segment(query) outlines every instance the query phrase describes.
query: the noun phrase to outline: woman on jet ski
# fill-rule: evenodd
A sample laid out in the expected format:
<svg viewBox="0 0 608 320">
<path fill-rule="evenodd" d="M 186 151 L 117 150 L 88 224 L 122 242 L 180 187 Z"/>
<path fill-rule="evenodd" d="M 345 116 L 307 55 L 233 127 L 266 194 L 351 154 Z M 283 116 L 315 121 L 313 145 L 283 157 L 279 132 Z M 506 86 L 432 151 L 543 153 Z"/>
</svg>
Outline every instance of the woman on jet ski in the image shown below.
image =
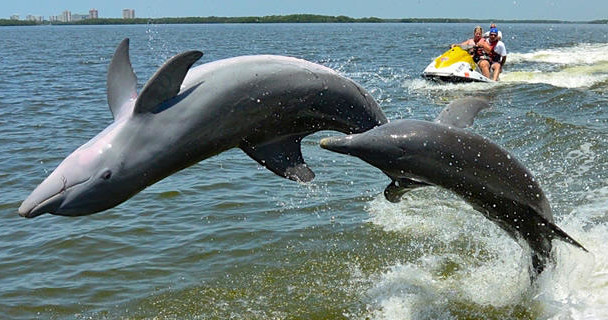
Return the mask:
<svg viewBox="0 0 608 320">
<path fill-rule="evenodd" d="M 467 40 L 459 44 L 454 44 L 450 47 L 458 46 L 466 50 L 470 53 L 475 63 L 477 63 L 483 59 L 490 59 L 485 53 L 483 49 L 483 44 L 487 42 L 483 36 L 483 30 L 481 26 L 476 26 L 474 29 L 474 37 Z"/>
<path fill-rule="evenodd" d="M 481 42 L 485 42 L 485 39 L 483 37 L 483 30 L 481 26 L 476 26 L 474 29 L 474 37 L 467 40 L 459 44 L 454 44 L 450 47 L 458 46 L 464 49 L 465 50 L 469 50 L 470 53 L 475 57 L 476 52 L 477 47 L 481 46 Z"/>
</svg>

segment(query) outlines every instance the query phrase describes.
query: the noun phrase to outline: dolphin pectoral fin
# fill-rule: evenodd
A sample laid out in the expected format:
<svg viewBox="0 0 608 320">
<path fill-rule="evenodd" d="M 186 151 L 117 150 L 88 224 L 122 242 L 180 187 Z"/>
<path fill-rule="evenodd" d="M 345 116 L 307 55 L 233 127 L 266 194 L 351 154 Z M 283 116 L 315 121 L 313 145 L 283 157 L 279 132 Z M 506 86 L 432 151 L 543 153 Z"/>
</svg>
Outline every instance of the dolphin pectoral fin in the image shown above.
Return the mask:
<svg viewBox="0 0 608 320">
<path fill-rule="evenodd" d="M 309 182 L 313 180 L 315 176 L 314 172 L 304 163 L 302 163 L 287 168 L 283 176 L 292 180 L 300 182 Z"/>
<path fill-rule="evenodd" d="M 188 71 L 193 64 L 202 57 L 203 53 L 199 51 L 187 51 L 173 57 L 163 64 L 157 71 L 148 81 L 145 85 L 135 103 L 134 113 L 142 113 L 154 111 L 160 104 L 176 96 L 179 92 L 183 81 Z"/>
<path fill-rule="evenodd" d="M 551 241 L 554 239 L 558 239 L 568 243 L 586 252 L 589 251 L 560 228 L 540 215 L 537 215 L 533 220 L 536 225 L 538 231 L 537 233 L 522 235 L 527 241 L 531 251 L 532 264 L 530 270 L 530 279 L 532 283 L 545 269 L 547 265 L 551 263 L 555 263 L 554 257 L 551 254 L 553 248 Z"/>
<path fill-rule="evenodd" d="M 315 176 L 314 172 L 306 164 L 301 153 L 301 147 L 300 143 L 303 137 L 299 135 L 293 135 L 291 136 L 286 136 L 268 143 L 253 145 L 246 143 L 242 143 L 240 147 L 246 154 L 271 171 L 280 176 L 299 182 L 310 182 Z"/>
<path fill-rule="evenodd" d="M 420 187 L 429 186 L 428 184 L 405 178 L 397 178 L 392 181 L 384 190 L 384 196 L 389 202 L 396 203 L 400 202 L 402 196 L 406 193 L 412 190 Z"/>
<path fill-rule="evenodd" d="M 533 250 L 544 252 L 547 256 L 551 249 L 550 241 L 556 239 L 566 242 L 588 253 L 588 250 L 554 223 L 541 214 L 533 206 L 524 206 L 528 210 L 520 220 L 521 225 L 517 225 L 517 229 L 521 232 L 526 231 L 526 235 L 522 235 L 528 242 Z M 524 220 L 528 224 L 523 224 Z"/>
<path fill-rule="evenodd" d="M 435 122 L 446 125 L 461 128 L 465 128 L 472 125 L 475 117 L 480 111 L 486 108 L 489 108 L 489 104 L 485 99 L 479 98 L 468 97 L 455 100 L 442 110 L 435 120 Z"/>
<path fill-rule="evenodd" d="M 130 101 L 134 100 L 137 96 L 137 79 L 133 71 L 129 56 L 129 39 L 125 38 L 119 45 L 116 50 L 108 69 L 107 80 L 107 100 L 114 119 L 118 119 L 124 115 L 129 114 L 132 109 L 133 105 Z"/>
<path fill-rule="evenodd" d="M 385 199 L 392 203 L 396 203 L 400 202 L 402 196 L 409 190 L 395 185 L 395 181 L 393 181 L 385 188 L 384 193 Z"/>
<path fill-rule="evenodd" d="M 556 238 L 563 241 L 568 243 L 586 252 L 589 252 L 585 247 L 575 240 L 564 231 L 556 225 L 555 224 L 548 221 L 546 222 L 549 227 L 552 234 L 552 238 Z"/>
</svg>

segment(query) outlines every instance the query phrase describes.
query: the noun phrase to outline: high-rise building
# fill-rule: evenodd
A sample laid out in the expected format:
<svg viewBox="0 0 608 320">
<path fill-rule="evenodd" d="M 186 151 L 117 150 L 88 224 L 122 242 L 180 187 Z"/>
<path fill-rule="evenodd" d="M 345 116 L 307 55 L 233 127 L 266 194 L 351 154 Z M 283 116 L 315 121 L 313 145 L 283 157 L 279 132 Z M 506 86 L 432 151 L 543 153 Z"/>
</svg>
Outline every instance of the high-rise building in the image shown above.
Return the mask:
<svg viewBox="0 0 608 320">
<path fill-rule="evenodd" d="M 43 17 L 41 16 L 27 15 L 26 20 L 29 21 L 33 21 L 38 23 L 42 23 L 43 19 Z"/>
<path fill-rule="evenodd" d="M 64 10 L 59 17 L 59 21 L 64 22 L 71 22 L 72 20 L 71 11 L 67 10 Z"/>
<path fill-rule="evenodd" d="M 98 10 L 93 8 L 89 12 L 89 19 L 98 19 Z"/>
<path fill-rule="evenodd" d="M 135 17 L 135 13 L 134 9 L 123 9 L 122 14 L 123 12 L 123 19 L 134 19 Z"/>
</svg>

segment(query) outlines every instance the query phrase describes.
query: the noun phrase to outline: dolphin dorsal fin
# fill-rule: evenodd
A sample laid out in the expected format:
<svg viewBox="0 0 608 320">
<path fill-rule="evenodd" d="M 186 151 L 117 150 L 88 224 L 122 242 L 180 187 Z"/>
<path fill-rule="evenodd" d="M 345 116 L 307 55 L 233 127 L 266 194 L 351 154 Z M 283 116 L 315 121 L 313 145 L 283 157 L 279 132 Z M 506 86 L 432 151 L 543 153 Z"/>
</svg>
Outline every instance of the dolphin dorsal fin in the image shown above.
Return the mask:
<svg viewBox="0 0 608 320">
<path fill-rule="evenodd" d="M 482 110 L 491 106 L 489 104 L 486 100 L 481 98 L 467 97 L 468 98 L 463 98 L 452 101 L 448 106 L 444 108 L 435 120 L 435 122 L 442 124 L 460 128 L 465 128 L 471 126 L 473 123 L 475 116 Z"/>
<path fill-rule="evenodd" d="M 145 113 L 156 109 L 158 105 L 174 97 L 179 93 L 181 85 L 188 71 L 193 64 L 202 57 L 203 53 L 199 51 L 186 51 L 171 58 L 160 67 L 157 71 L 148 81 L 145 85 L 135 103 L 133 113 Z"/>
<path fill-rule="evenodd" d="M 109 106 L 115 120 L 127 114 L 132 110 L 133 102 L 137 97 L 137 79 L 133 71 L 129 57 L 129 39 L 125 38 L 119 45 L 116 50 L 108 69 L 107 80 L 107 98 Z"/>
</svg>

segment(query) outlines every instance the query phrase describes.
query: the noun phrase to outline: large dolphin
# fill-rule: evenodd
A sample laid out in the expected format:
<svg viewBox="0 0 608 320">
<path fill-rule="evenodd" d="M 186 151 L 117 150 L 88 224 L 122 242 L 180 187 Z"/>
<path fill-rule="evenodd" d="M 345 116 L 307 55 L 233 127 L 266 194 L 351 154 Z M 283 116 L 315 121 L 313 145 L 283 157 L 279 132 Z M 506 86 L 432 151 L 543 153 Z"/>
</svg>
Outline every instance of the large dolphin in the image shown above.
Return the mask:
<svg viewBox="0 0 608 320">
<path fill-rule="evenodd" d="M 542 272 L 550 258 L 552 247 L 551 241 L 556 238 L 572 244 L 586 251 L 586 249 L 555 225 L 550 206 L 541 188 L 530 172 L 511 154 L 490 140 L 462 128 L 471 125 L 476 114 L 489 106 L 484 100 L 476 98 L 465 98 L 454 101 L 440 113 L 435 122 L 412 120 L 393 121 L 363 133 L 322 139 L 321 147 L 340 153 L 355 156 L 380 169 L 393 180 L 383 193 L 390 202 L 398 202 L 404 193 L 415 188 L 432 185 L 448 189 L 460 196 L 474 208 L 503 229 L 514 238 L 525 240 L 532 250 L 532 267 L 530 275 L 532 279 Z"/>
<path fill-rule="evenodd" d="M 115 121 L 95 137 L 68 156 L 32 193 L 19 207 L 19 214 L 30 218 L 45 213 L 70 216 L 86 215 L 105 210 L 120 204 L 150 185 L 176 172 L 229 149 L 239 147 L 252 158 L 276 174 L 289 179 L 306 182 L 315 176 L 303 160 L 300 143 L 303 137 L 320 130 L 335 130 L 345 133 L 363 132 L 388 121 L 371 95 L 359 85 L 326 67 L 296 58 L 268 55 L 246 56 L 221 60 L 190 68 L 203 54 L 198 51 L 188 51 L 172 57 L 150 78 L 138 96 L 136 78 L 129 59 L 129 41 L 125 38 L 117 48 L 109 67 L 107 79 L 107 99 Z"/>
</svg>

